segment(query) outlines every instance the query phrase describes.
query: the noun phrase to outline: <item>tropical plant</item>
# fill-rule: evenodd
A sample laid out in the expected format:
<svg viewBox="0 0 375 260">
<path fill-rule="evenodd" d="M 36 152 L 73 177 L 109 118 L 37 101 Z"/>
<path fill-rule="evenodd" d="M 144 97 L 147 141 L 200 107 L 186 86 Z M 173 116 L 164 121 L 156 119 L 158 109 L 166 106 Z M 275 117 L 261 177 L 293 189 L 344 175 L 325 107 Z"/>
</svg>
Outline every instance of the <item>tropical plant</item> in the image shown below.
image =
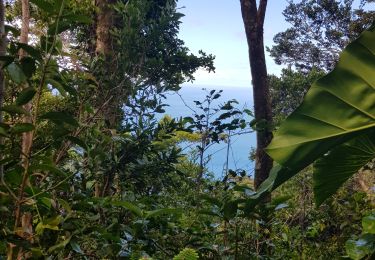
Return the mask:
<svg viewBox="0 0 375 260">
<path fill-rule="evenodd" d="M 271 191 L 317 159 L 322 158 L 316 165 L 314 175 L 316 195 L 316 201 L 320 204 L 330 195 L 335 192 L 340 185 L 374 157 L 374 151 L 372 142 L 375 124 L 375 92 L 374 88 L 375 80 L 373 72 L 375 68 L 375 26 L 373 25 L 344 50 L 336 67 L 332 72 L 317 81 L 308 92 L 302 104 L 285 120 L 276 133 L 273 141 L 266 150 L 279 165 L 274 166 L 270 177 L 262 186 L 259 193 L 254 197 L 258 198 L 263 196 L 264 192 Z M 355 159 L 352 166 L 343 171 L 339 170 L 346 158 Z M 352 150 L 362 146 L 367 146 L 366 150 L 361 150 L 360 155 L 350 154 Z M 333 184 L 338 181 L 339 185 Z"/>
</svg>

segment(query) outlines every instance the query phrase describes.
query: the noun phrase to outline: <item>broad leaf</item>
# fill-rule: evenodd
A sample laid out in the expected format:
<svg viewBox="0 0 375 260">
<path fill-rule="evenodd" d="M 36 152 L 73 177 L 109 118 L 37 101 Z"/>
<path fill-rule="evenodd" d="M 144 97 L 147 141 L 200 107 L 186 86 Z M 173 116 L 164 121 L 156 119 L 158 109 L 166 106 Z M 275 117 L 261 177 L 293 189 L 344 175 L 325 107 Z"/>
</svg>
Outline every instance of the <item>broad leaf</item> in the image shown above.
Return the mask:
<svg viewBox="0 0 375 260">
<path fill-rule="evenodd" d="M 235 217 L 237 213 L 238 207 L 238 202 L 236 201 L 227 201 L 223 206 L 223 217 L 228 221 Z"/>
<path fill-rule="evenodd" d="M 274 189 L 333 148 L 375 127 L 375 27 L 373 26 L 352 43 L 344 50 L 336 67 L 333 71 L 316 82 L 308 92 L 303 102 L 285 121 L 277 132 L 267 151 L 274 160 L 281 165 L 272 170 L 270 177 L 261 187 L 252 200 L 256 201 L 266 193 Z"/>
<path fill-rule="evenodd" d="M 29 87 L 21 91 L 16 100 L 16 104 L 21 106 L 26 104 L 30 101 L 32 100 L 32 99 L 35 95 L 37 91 L 33 87 Z"/>
<path fill-rule="evenodd" d="M 6 112 L 12 115 L 18 114 L 22 114 L 29 115 L 29 112 L 24 109 L 23 107 L 15 105 L 8 105 L 4 106 L 1 110 Z"/>
<path fill-rule="evenodd" d="M 326 199 L 335 193 L 341 186 L 344 183 L 354 174 L 358 172 L 363 166 L 374 158 L 375 158 L 375 131 L 371 131 L 373 133 L 362 135 L 356 138 L 335 148 L 318 160 L 314 165 L 314 186 L 315 200 L 319 206 Z"/>
<path fill-rule="evenodd" d="M 27 52 L 30 56 L 37 60 L 41 61 L 43 59 L 40 50 L 37 49 L 30 45 L 23 43 L 17 43 L 18 49 L 22 49 Z"/>
<path fill-rule="evenodd" d="M 335 69 L 330 73 L 316 82 L 308 92 L 301 106 L 290 115 L 281 126 L 267 150 L 274 160 L 285 167 L 293 169 L 301 169 L 308 165 L 336 145 L 364 130 L 375 127 L 375 28 L 365 32 L 345 49 Z"/>
<path fill-rule="evenodd" d="M 48 1 L 42 0 L 30 0 L 30 2 L 34 4 L 39 8 L 44 11 L 51 14 L 55 12 L 56 10 L 54 6 L 50 3 Z"/>
<path fill-rule="evenodd" d="M 75 127 L 79 125 L 75 118 L 69 114 L 65 112 L 49 112 L 40 117 L 42 118 L 40 119 L 47 119 L 53 122 L 58 125 L 61 125 L 65 123 Z"/>
<path fill-rule="evenodd" d="M 30 57 L 25 57 L 20 60 L 20 66 L 26 77 L 30 78 L 36 71 L 36 63 L 35 59 L 34 59 Z"/>
<path fill-rule="evenodd" d="M 16 84 L 20 84 L 26 81 L 27 79 L 26 75 L 24 73 L 20 67 L 20 66 L 13 62 L 14 63 L 9 64 L 6 68 L 7 71 L 10 77 Z"/>
<path fill-rule="evenodd" d="M 35 129 L 33 128 L 35 128 L 33 124 L 29 123 L 18 123 L 14 125 L 11 129 L 12 133 L 17 133 L 15 134 L 20 133 L 29 132 L 33 130 Z"/>
</svg>

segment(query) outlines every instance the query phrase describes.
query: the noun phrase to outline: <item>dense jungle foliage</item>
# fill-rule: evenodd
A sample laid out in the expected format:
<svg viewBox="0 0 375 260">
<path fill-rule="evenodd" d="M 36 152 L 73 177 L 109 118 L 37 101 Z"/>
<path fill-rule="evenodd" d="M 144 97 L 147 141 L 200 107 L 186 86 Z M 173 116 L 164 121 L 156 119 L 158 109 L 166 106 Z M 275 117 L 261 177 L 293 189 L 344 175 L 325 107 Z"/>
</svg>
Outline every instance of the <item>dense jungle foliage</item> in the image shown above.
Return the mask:
<svg viewBox="0 0 375 260">
<path fill-rule="evenodd" d="M 360 1 L 312 0 L 290 1 L 283 13 L 291 28 L 275 36 L 275 45 L 267 50 L 279 65 L 286 65 L 281 74 L 268 76 L 273 112 L 273 123 L 255 121 L 252 110 L 239 108 L 237 100 L 222 100 L 222 90 L 202 91 L 202 97 L 197 97 L 190 117 L 173 118 L 165 114 L 166 94 L 179 91 L 184 82 L 194 81 L 194 73 L 199 69 L 214 72 L 214 54 L 192 53 L 178 35 L 183 9 L 177 8 L 177 0 L 0 0 L 0 189 L 0 259 L 276 259 L 373 259 L 375 252 L 375 176 L 375 30 L 373 1 Z M 275 136 L 267 151 L 275 162 L 269 178 L 255 191 L 252 173 L 239 169 L 224 169 L 224 174 L 211 172 L 206 167 L 211 147 L 221 143 L 229 143 L 232 136 L 271 128 Z"/>
</svg>

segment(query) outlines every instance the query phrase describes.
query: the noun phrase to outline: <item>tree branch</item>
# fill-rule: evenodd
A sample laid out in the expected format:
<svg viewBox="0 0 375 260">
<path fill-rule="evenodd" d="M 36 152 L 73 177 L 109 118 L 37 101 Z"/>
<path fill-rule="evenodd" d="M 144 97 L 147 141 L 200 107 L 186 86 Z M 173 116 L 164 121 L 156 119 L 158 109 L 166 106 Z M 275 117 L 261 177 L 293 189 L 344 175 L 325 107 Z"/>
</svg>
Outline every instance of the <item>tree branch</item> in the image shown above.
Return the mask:
<svg viewBox="0 0 375 260">
<path fill-rule="evenodd" d="M 254 32 L 257 26 L 257 9 L 256 0 L 240 0 L 241 7 L 241 11 L 245 27 L 246 34 L 249 36 L 250 32 Z"/>
<path fill-rule="evenodd" d="M 257 24 L 258 28 L 263 28 L 264 20 L 265 20 L 265 16 L 267 5 L 268 0 L 260 0 L 260 1 L 257 13 Z"/>
</svg>

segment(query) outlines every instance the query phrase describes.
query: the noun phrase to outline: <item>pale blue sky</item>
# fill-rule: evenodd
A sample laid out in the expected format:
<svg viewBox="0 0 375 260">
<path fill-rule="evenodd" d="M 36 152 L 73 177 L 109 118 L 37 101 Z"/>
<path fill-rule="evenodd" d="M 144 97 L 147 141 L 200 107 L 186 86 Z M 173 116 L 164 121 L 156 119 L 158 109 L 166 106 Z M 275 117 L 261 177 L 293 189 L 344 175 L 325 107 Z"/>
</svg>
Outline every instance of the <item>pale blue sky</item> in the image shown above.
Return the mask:
<svg viewBox="0 0 375 260">
<path fill-rule="evenodd" d="M 197 53 L 201 49 L 216 56 L 215 63 L 216 69 L 216 73 L 209 74 L 200 70 L 196 74 L 196 80 L 194 85 L 229 87 L 233 86 L 240 87 L 250 87 L 250 73 L 248 57 L 248 49 L 241 14 L 239 0 L 178 0 L 178 7 L 185 7 L 179 10 L 186 15 L 182 20 L 180 36 L 193 53 Z M 287 4 L 286 0 L 269 0 L 265 21 L 265 45 L 271 46 L 274 35 L 279 32 L 285 30 L 288 26 L 282 15 L 282 11 Z M 280 67 L 274 64 L 271 58 L 267 58 L 267 64 L 269 73 L 279 73 Z"/>
</svg>

